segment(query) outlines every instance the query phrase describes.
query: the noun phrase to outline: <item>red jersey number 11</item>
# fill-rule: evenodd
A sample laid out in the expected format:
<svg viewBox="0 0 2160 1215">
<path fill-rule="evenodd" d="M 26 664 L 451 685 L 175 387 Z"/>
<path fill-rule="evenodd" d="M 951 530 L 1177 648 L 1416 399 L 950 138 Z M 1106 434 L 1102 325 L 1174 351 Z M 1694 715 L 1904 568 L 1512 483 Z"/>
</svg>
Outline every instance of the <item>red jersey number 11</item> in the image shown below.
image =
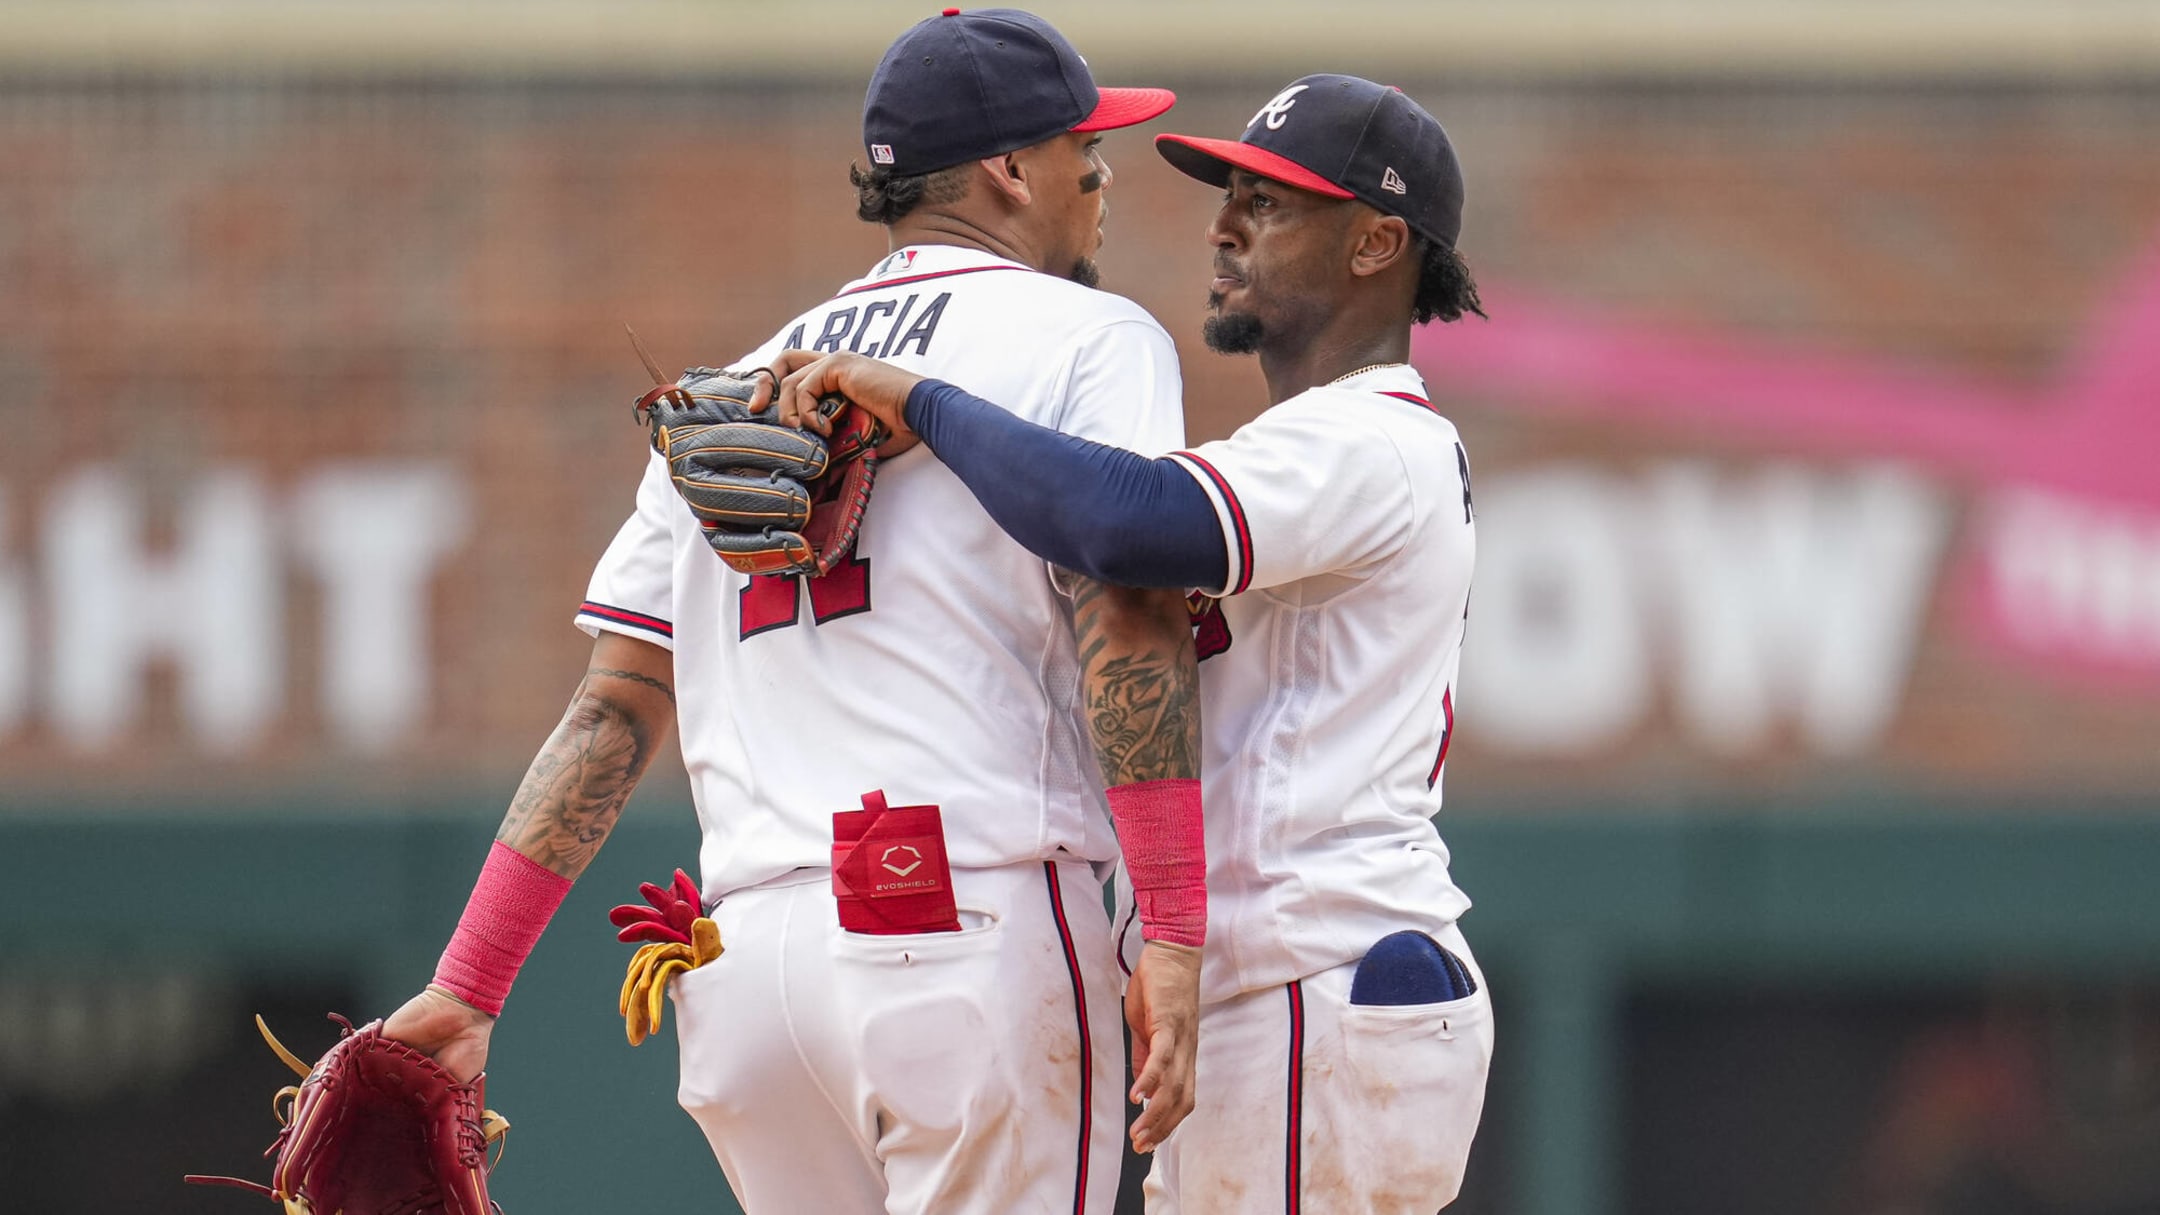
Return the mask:
<svg viewBox="0 0 2160 1215">
<path fill-rule="evenodd" d="M 796 625 L 799 619 L 802 585 L 807 583 L 812 615 L 817 624 L 871 610 L 870 561 L 851 554 L 822 577 L 806 578 L 799 575 L 753 575 L 739 593 L 740 639 L 747 639 L 761 633 Z"/>
</svg>

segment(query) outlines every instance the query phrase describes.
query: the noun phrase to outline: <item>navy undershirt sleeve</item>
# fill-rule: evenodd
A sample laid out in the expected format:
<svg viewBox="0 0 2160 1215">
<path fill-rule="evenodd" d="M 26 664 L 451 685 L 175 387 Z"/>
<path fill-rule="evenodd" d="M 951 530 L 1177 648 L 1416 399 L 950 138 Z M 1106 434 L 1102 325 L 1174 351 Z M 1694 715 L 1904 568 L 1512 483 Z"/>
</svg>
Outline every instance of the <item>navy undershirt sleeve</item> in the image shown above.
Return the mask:
<svg viewBox="0 0 2160 1215">
<path fill-rule="evenodd" d="M 928 379 L 914 387 L 905 405 L 906 422 L 971 491 L 1001 528 L 1041 559 L 1110 585 L 1168 588 L 1219 588 L 1227 578 L 1228 555 L 1218 517 L 1204 490 L 1181 466 L 1166 458 L 1155 459 L 1039 426 L 947 383 Z"/>
</svg>

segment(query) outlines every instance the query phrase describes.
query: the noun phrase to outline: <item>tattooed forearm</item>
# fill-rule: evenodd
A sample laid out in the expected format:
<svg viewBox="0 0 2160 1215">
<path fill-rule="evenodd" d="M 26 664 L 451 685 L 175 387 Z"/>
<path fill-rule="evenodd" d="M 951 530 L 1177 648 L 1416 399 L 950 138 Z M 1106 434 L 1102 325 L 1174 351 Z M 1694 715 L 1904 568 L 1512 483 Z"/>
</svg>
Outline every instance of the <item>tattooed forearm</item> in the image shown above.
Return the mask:
<svg viewBox="0 0 2160 1215">
<path fill-rule="evenodd" d="M 662 729 L 649 718 L 612 701 L 581 692 L 532 763 L 500 827 L 497 838 L 552 871 L 574 879 L 588 865 L 615 824 L 624 805 L 658 747 Z M 655 681 L 621 671 L 598 672 L 648 683 Z"/>
<path fill-rule="evenodd" d="M 1198 776 L 1200 724 L 1197 666 L 1184 597 L 1173 592 L 1114 588 L 1075 578 L 1074 623 L 1088 722 L 1105 782 L 1112 785 Z"/>
<path fill-rule="evenodd" d="M 1109 784 L 1197 775 L 1193 767 L 1198 716 L 1196 697 L 1178 686 L 1178 674 L 1173 663 L 1149 655 L 1104 660 L 1088 682 L 1088 706 L 1092 732 Z"/>
<path fill-rule="evenodd" d="M 665 682 L 643 674 L 629 671 L 594 667 L 587 670 L 588 679 L 594 675 L 608 676 L 630 681 L 653 688 L 665 696 L 671 706 L 676 703 L 675 696 L 670 686 Z"/>
</svg>

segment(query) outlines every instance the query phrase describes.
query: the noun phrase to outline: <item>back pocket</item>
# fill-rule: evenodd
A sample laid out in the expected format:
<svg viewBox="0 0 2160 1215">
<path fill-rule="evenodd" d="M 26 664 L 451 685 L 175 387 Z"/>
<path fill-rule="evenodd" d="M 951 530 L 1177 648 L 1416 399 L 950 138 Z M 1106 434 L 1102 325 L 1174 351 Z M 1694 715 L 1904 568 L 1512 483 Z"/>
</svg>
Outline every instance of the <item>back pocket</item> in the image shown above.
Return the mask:
<svg viewBox="0 0 2160 1215">
<path fill-rule="evenodd" d="M 1388 935 L 1375 944 L 1359 962 L 1353 976 L 1349 1003 L 1364 1006 L 1399 1006 L 1440 1004 L 1465 999 L 1478 989 L 1465 963 L 1421 931 L 1405 930 Z"/>
</svg>

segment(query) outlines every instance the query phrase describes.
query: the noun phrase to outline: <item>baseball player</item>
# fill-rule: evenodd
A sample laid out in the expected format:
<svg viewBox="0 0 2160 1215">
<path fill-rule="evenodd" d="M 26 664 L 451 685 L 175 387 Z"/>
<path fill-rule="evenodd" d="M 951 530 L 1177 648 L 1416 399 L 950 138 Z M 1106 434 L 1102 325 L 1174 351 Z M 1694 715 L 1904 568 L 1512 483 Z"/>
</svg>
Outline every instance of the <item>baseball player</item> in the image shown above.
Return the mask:
<svg viewBox="0 0 2160 1215">
<path fill-rule="evenodd" d="M 1198 1108 L 1156 1156 L 1147 1186 L 1150 1212 L 1432 1212 L 1455 1197 L 1482 1105 L 1493 1035 L 1486 983 L 1456 923 L 1470 903 L 1449 878 L 1447 852 L 1433 826 L 1456 712 L 1455 688 L 1474 556 L 1474 514 L 1465 449 L 1408 362 L 1412 324 L 1481 312 L 1473 281 L 1455 251 L 1463 196 L 1459 166 L 1440 124 L 1401 92 L 1346 75 L 1298 79 L 1258 110 L 1239 141 L 1158 136 L 1157 149 L 1179 170 L 1225 191 L 1206 236 L 1215 254 L 1205 338 L 1216 351 L 1259 355 L 1272 407 L 1228 439 L 1155 459 L 1042 429 L 961 388 L 857 356 L 792 352 L 776 363 L 782 417 L 834 390 L 929 445 L 1008 532 L 1048 561 L 1111 583 L 1204 588 L 1193 603 L 1207 723 L 1204 756 L 1212 927 L 1204 974 Z"/>
<path fill-rule="evenodd" d="M 1182 590 L 1127 591 L 1056 573 L 998 530 L 950 469 L 924 454 L 886 461 L 852 556 L 821 578 L 737 574 L 717 558 L 656 457 L 638 489 L 636 509 L 598 564 L 576 622 L 597 641 L 583 685 L 521 786 L 435 982 L 385 1027 L 467 1078 L 481 1068 L 493 1015 L 550 913 L 602 842 L 669 727 L 678 728 L 703 830 L 702 896 L 725 952 L 672 982 L 682 1066 L 679 1100 L 701 1126 L 748 1212 L 1108 1212 L 1118 1180 L 1121 1076 L 1117 953 L 1099 891 L 1122 841 L 1144 928 L 1125 1005 L 1135 1031 L 1136 1145 L 1152 1149 L 1190 1108 L 1205 902 L 1194 659 Z M 1181 383 L 1173 342 L 1131 301 L 1090 289 L 1110 178 L 1099 133 L 1155 118 L 1175 100 L 1165 89 L 1098 89 L 1080 55 L 1041 19 L 1015 10 L 945 11 L 901 35 L 871 78 L 863 119 L 868 168 L 853 171 L 861 217 L 887 226 L 893 252 L 739 363 L 762 366 L 785 347 L 870 353 L 925 374 L 983 386 L 1031 422 L 1124 448 L 1164 452 L 1182 443 Z M 859 842 L 835 821 L 859 801 L 878 822 Z M 887 887 L 841 876 L 882 869 Z"/>
</svg>

